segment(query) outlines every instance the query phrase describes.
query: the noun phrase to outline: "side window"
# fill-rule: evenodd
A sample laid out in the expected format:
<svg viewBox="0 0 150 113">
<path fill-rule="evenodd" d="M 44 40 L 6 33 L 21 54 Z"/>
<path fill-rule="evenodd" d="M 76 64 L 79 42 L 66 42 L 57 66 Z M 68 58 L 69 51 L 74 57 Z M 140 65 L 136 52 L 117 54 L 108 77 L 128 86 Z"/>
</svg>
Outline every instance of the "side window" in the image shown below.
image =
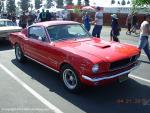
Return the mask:
<svg viewBox="0 0 150 113">
<path fill-rule="evenodd" d="M 29 29 L 29 38 L 30 38 L 42 41 L 47 41 L 47 39 L 45 31 L 42 27 L 32 27 L 30 28 Z"/>
<path fill-rule="evenodd" d="M 5 23 L 5 21 L 0 21 L 0 27 L 6 26 Z"/>
</svg>

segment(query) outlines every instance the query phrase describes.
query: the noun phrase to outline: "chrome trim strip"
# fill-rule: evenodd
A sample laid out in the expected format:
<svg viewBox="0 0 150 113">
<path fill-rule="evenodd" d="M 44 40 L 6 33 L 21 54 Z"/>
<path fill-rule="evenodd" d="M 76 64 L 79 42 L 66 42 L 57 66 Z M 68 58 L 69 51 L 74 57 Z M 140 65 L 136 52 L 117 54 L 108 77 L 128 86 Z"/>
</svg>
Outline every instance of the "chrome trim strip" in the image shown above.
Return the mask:
<svg viewBox="0 0 150 113">
<path fill-rule="evenodd" d="M 126 74 L 130 72 L 138 67 L 139 67 L 139 66 L 141 62 L 140 61 L 136 64 L 135 65 L 135 66 L 129 70 L 127 70 L 123 72 L 113 75 L 110 76 L 104 75 L 108 77 L 95 78 L 91 78 L 85 75 L 82 75 L 82 78 L 89 81 L 94 82 L 98 82 L 99 81 L 111 79 L 122 75 Z"/>
<path fill-rule="evenodd" d="M 23 55 L 26 57 L 42 65 L 47 68 L 52 70 L 58 73 L 60 72 L 56 70 L 40 62 L 26 55 Z"/>
</svg>

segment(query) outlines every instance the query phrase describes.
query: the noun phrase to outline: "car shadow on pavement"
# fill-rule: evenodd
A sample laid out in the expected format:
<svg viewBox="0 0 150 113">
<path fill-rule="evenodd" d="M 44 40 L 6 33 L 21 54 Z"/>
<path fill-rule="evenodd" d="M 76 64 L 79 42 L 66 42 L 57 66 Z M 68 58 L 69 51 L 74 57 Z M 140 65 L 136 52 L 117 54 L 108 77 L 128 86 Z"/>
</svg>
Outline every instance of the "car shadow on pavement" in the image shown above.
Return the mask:
<svg viewBox="0 0 150 113">
<path fill-rule="evenodd" d="M 138 60 L 143 63 L 150 64 L 150 61 Z"/>
<path fill-rule="evenodd" d="M 15 59 L 11 61 L 13 62 L 12 63 L 29 76 L 33 79 L 40 83 L 45 87 L 50 89 L 48 90 L 51 92 L 55 92 L 55 93 L 71 103 L 79 109 L 87 113 L 149 113 L 150 111 L 150 107 L 147 103 L 150 98 L 150 84 L 148 85 L 143 84 L 143 82 L 138 82 L 132 79 L 130 79 L 127 81 L 120 84 L 112 84 L 108 86 L 102 87 L 93 87 L 87 88 L 81 91 L 83 93 L 78 94 L 74 94 L 67 91 L 63 86 L 63 84 L 60 79 L 59 74 L 56 73 L 34 62 L 30 60 L 27 60 L 27 62 L 22 64 L 18 63 Z M 58 104 L 54 104 L 61 109 L 60 105 L 62 106 L 62 110 L 64 108 L 68 109 L 64 106 L 68 104 L 59 103 Z M 69 113 L 75 113 L 77 112 L 73 111 Z M 48 97 L 51 98 L 53 97 Z"/>
<path fill-rule="evenodd" d="M 12 49 L 12 47 L 11 43 L 7 40 L 0 40 L 0 51 L 8 50 Z"/>
</svg>

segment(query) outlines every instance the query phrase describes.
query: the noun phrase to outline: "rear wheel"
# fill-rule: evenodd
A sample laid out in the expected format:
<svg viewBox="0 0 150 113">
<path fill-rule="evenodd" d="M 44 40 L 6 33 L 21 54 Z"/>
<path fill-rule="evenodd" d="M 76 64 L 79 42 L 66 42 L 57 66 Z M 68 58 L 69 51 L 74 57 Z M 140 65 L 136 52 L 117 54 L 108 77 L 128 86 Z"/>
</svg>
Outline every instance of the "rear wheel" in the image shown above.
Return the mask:
<svg viewBox="0 0 150 113">
<path fill-rule="evenodd" d="M 16 58 L 19 62 L 23 62 L 25 59 L 25 57 L 19 44 L 16 44 L 15 47 L 15 54 Z"/>
<path fill-rule="evenodd" d="M 61 74 L 65 88 L 66 88 L 70 91 L 75 93 L 80 91 L 82 86 L 77 74 L 74 69 L 70 66 L 68 65 L 64 65 L 66 66 L 63 66 L 61 70 Z"/>
</svg>

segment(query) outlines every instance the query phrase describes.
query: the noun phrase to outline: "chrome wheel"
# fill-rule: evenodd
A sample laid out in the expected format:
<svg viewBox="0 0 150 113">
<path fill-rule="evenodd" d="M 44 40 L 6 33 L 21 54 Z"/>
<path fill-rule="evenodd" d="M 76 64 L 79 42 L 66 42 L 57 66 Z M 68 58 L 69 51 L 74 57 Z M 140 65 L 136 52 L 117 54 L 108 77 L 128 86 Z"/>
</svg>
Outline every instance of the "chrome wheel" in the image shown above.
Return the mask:
<svg viewBox="0 0 150 113">
<path fill-rule="evenodd" d="M 16 57 L 19 61 L 20 60 L 22 55 L 21 48 L 18 46 L 16 46 Z"/>
<path fill-rule="evenodd" d="M 17 44 L 15 46 L 15 52 L 16 58 L 19 62 L 23 62 L 25 59 L 25 57 L 22 51 L 20 46 Z"/>
<path fill-rule="evenodd" d="M 78 83 L 78 81 L 76 75 L 73 70 L 69 69 L 65 69 L 63 72 L 63 80 L 67 88 L 71 90 L 75 89 Z"/>
</svg>

